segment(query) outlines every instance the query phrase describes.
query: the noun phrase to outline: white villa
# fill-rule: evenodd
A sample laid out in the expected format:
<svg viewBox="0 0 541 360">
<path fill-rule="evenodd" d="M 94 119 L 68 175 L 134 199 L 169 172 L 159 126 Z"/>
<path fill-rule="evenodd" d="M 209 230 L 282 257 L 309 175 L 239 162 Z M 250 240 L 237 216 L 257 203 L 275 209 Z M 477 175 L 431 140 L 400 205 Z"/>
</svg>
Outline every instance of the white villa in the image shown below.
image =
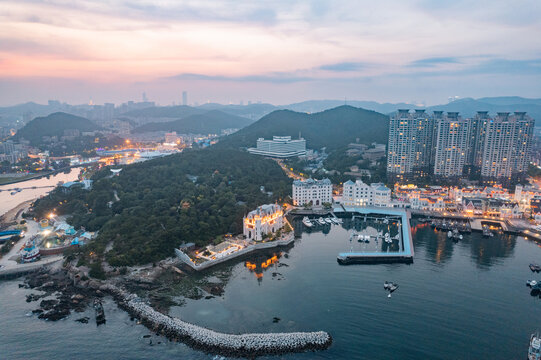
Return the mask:
<svg viewBox="0 0 541 360">
<path fill-rule="evenodd" d="M 243 220 L 243 232 L 246 239 L 251 240 L 259 241 L 263 240 L 263 236 L 266 234 L 273 233 L 282 228 L 284 224 L 283 215 L 284 215 L 281 206 L 274 204 L 267 204 L 258 207 L 258 208 L 248 213 L 248 214 Z"/>
<path fill-rule="evenodd" d="M 320 206 L 324 203 L 332 203 L 332 182 L 328 179 L 319 180 L 309 179 L 304 181 L 298 180 L 293 181 L 292 192 L 293 204 L 296 206 L 302 206 L 310 203 L 315 206 Z"/>
<path fill-rule="evenodd" d="M 349 180 L 343 184 L 343 189 L 342 204 L 345 206 L 379 206 L 384 207 L 391 206 L 391 190 L 382 183 L 373 183 L 369 185 L 360 180 L 354 182 Z"/>
</svg>

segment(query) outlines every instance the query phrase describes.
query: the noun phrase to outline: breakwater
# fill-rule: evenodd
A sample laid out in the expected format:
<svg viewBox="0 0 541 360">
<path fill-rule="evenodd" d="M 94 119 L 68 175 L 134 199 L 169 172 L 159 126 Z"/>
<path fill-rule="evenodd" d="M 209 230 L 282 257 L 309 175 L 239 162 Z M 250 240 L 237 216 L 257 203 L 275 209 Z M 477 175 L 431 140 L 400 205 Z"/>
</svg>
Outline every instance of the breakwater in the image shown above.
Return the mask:
<svg viewBox="0 0 541 360">
<path fill-rule="evenodd" d="M 136 295 L 128 293 L 113 285 L 108 284 L 100 287 L 100 290 L 105 291 L 112 295 L 120 307 L 126 311 L 132 316 L 137 318 L 147 327 L 155 332 L 172 340 L 181 341 L 192 347 L 206 352 L 239 357 L 243 356 L 251 357 L 274 354 L 280 354 L 294 352 L 322 350 L 328 348 L 332 342 L 332 337 L 325 331 L 311 332 L 275 333 L 229 334 L 221 333 L 183 321 L 179 319 L 165 315 L 155 310 Z"/>
</svg>

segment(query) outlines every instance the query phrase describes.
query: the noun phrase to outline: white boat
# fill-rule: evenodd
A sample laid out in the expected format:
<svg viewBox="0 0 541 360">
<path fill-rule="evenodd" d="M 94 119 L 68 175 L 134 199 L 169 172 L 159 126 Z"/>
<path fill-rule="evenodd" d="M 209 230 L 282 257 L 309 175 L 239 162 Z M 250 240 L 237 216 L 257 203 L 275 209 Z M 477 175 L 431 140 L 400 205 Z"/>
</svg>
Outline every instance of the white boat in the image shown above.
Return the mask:
<svg viewBox="0 0 541 360">
<path fill-rule="evenodd" d="M 324 219 L 327 224 L 332 224 L 332 220 L 330 218 L 326 218 Z"/>
<path fill-rule="evenodd" d="M 331 218 L 331 221 L 335 224 L 337 225 L 341 223 L 340 222 L 339 223 L 338 218 Z"/>
<path fill-rule="evenodd" d="M 342 224 L 343 222 L 344 221 L 340 218 L 335 218 L 338 223 L 338 224 Z"/>
<path fill-rule="evenodd" d="M 317 220 L 320 225 L 324 225 L 326 224 L 325 220 L 321 217 Z"/>
<path fill-rule="evenodd" d="M 388 224 L 389 222 L 389 221 L 386 217 L 383 221 L 384 224 Z"/>
<path fill-rule="evenodd" d="M 308 217 L 304 217 L 302 221 L 305 226 L 309 227 L 309 228 L 313 226 L 312 222 L 310 221 Z"/>
<path fill-rule="evenodd" d="M 540 338 L 538 333 L 534 334 L 532 334 L 530 340 L 530 344 L 528 352 L 528 360 L 540 360 L 541 358 L 541 338 Z"/>
<path fill-rule="evenodd" d="M 385 234 L 384 238 L 385 242 L 390 243 L 392 243 L 392 240 L 389 233 L 385 233 Z"/>
<path fill-rule="evenodd" d="M 448 237 L 449 238 L 453 237 L 453 232 L 452 231 L 448 231 L 447 235 Z"/>
</svg>

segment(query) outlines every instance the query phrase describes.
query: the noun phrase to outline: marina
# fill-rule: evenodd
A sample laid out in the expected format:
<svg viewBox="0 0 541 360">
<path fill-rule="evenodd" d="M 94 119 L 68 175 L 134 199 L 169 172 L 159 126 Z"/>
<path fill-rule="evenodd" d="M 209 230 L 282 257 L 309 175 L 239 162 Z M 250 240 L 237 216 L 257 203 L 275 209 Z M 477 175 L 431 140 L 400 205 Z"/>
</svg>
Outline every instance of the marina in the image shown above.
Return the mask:
<svg viewBox="0 0 541 360">
<path fill-rule="evenodd" d="M 379 233 L 374 237 L 377 242 L 379 239 L 391 245 L 395 240 L 399 248 L 395 251 L 366 251 L 361 252 L 357 251 L 343 252 L 339 253 L 337 259 L 338 263 L 345 265 L 359 263 L 387 263 L 400 262 L 409 263 L 413 262 L 414 251 L 410 226 L 410 217 L 407 211 L 384 208 L 353 207 L 335 208 L 334 213 L 343 216 L 348 216 L 351 214 L 353 218 L 357 217 L 361 218 L 365 223 L 369 218 L 376 219 L 384 224 L 389 224 L 390 219 L 398 224 L 398 233 L 392 238 L 389 231 L 383 235 Z M 362 241 L 370 242 L 371 235 L 362 235 Z"/>
</svg>

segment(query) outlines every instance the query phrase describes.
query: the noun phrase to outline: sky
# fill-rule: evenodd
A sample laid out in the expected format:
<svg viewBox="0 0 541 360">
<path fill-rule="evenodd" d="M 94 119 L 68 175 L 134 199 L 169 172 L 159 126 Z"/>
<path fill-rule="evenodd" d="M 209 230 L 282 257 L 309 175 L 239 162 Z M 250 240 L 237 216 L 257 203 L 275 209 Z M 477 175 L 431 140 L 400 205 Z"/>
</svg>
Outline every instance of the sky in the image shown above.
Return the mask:
<svg viewBox="0 0 541 360">
<path fill-rule="evenodd" d="M 141 100 L 143 91 L 152 100 L 162 105 L 181 103 L 182 91 L 187 91 L 189 104 L 209 102 L 232 103 L 264 102 L 284 104 L 313 99 L 342 99 L 416 103 L 428 105 L 446 103 L 449 97 L 520 96 L 541 99 L 541 1 L 537 0 L 411 0 L 359 1 L 329 0 L 223 0 L 219 1 L 199 0 L 178 1 L 162 0 L 84 1 L 54 0 L 0 0 L 0 107 L 30 101 L 44 103 L 50 99 L 76 104 L 92 102 L 96 104 Z"/>
</svg>

